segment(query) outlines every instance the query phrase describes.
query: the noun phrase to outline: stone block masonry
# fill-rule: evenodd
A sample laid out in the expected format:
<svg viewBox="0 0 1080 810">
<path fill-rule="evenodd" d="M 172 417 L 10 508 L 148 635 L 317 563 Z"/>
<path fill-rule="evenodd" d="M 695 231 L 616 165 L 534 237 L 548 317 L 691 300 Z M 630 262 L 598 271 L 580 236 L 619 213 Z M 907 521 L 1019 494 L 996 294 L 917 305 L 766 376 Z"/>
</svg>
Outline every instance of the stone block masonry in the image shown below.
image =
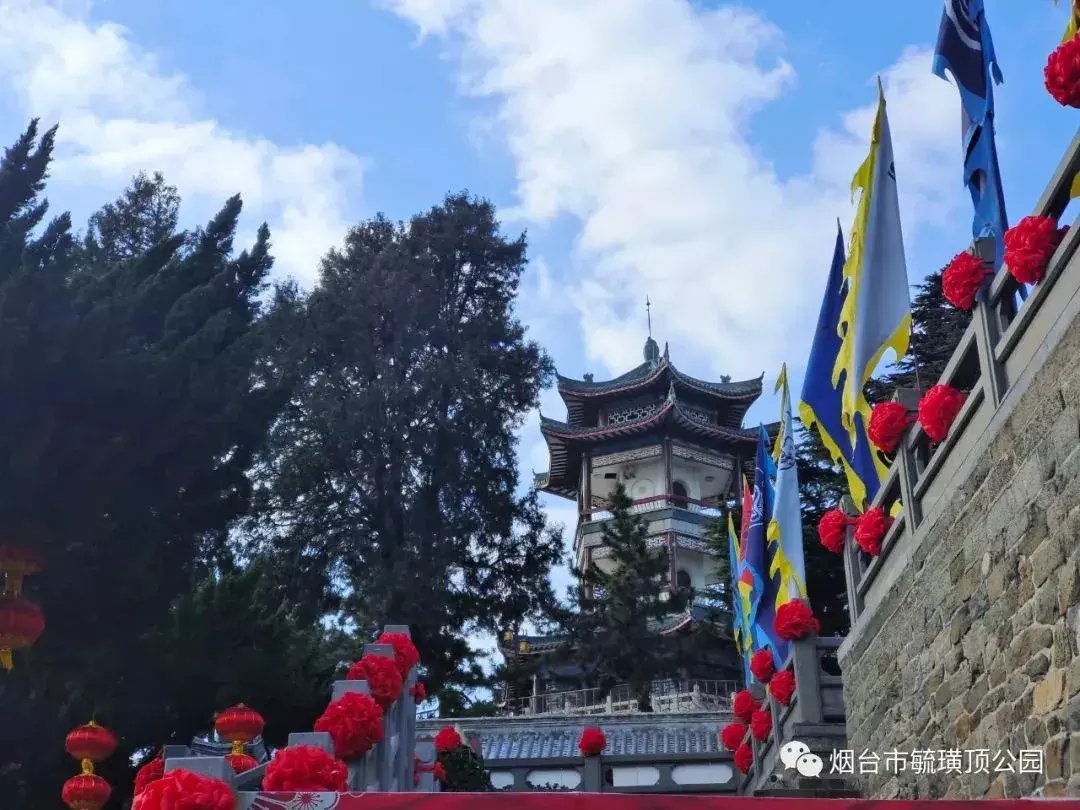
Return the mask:
<svg viewBox="0 0 1080 810">
<path fill-rule="evenodd" d="M 958 773 L 924 768 L 856 775 L 867 798 L 967 798 L 1080 796 L 1080 390 L 1080 320 L 1074 320 L 1035 375 L 997 434 L 975 452 L 979 456 L 934 519 L 920 526 L 918 543 L 904 569 L 874 609 L 873 629 L 851 637 L 841 654 L 850 749 L 886 756 L 887 752 L 990 751 L 989 768 L 970 767 L 967 754 Z M 1043 752 L 1044 773 L 1021 773 L 1007 755 L 1032 750 Z"/>
</svg>

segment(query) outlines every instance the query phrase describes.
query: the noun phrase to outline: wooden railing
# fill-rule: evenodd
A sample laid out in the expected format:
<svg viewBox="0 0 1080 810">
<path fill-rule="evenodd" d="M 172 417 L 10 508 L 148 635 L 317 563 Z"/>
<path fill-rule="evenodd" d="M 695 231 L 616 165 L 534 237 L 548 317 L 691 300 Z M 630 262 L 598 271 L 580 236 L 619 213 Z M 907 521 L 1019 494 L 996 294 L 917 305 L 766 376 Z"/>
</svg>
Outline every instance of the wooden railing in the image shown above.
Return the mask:
<svg viewBox="0 0 1080 810">
<path fill-rule="evenodd" d="M 935 447 L 918 424 L 908 431 L 872 505 L 882 507 L 895 518 L 876 557 L 870 557 L 855 545 L 850 529 L 844 552 L 849 611 L 853 629 L 867 602 L 867 596 L 885 570 L 898 567 L 889 557 L 942 506 L 960 466 L 990 438 L 984 434 L 1012 391 L 1027 384 L 1042 358 L 1075 316 L 1080 290 L 1080 262 L 1072 262 L 1080 241 L 1080 230 L 1074 222 L 1051 260 L 1044 279 L 1034 288 L 1024 288 L 1002 266 L 979 296 L 969 324 L 938 382 L 968 392 L 968 398 L 945 440 Z M 1080 169 L 1080 133 L 1074 139 L 1033 212 L 1060 220 L 1070 201 L 1070 185 Z M 994 246 L 984 242 L 976 244 L 972 250 L 986 261 Z M 916 392 L 900 392 L 898 398 L 913 406 Z"/>
</svg>

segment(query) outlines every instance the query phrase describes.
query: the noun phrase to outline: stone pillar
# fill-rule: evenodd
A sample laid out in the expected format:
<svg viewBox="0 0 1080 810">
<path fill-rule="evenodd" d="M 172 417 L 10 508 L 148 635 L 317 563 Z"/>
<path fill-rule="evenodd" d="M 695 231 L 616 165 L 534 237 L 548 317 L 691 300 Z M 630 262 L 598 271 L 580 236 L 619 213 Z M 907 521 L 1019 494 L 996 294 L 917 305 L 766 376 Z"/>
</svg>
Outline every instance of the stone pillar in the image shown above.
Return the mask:
<svg viewBox="0 0 1080 810">
<path fill-rule="evenodd" d="M 384 721 L 384 738 L 382 742 L 376 745 L 373 752 L 378 790 L 385 792 L 395 792 L 394 781 L 394 754 L 398 731 L 397 725 L 398 717 L 401 707 L 400 698 L 385 710 Z M 382 656 L 393 659 L 394 655 L 393 646 L 385 644 L 365 644 L 363 650 L 364 655 Z"/>
<path fill-rule="evenodd" d="M 600 756 L 594 756 L 584 757 L 584 761 L 582 779 L 582 791 L 589 793 L 603 793 L 602 763 L 602 755 Z"/>
<path fill-rule="evenodd" d="M 817 647 L 817 637 L 813 636 L 792 642 L 792 658 L 794 666 L 798 718 L 805 723 L 823 723 L 823 713 L 821 701 L 820 676 L 820 660 Z"/>
<path fill-rule="evenodd" d="M 304 732 L 288 734 L 287 745 L 290 747 L 305 745 L 316 747 L 330 754 L 334 754 L 334 747 L 332 739 L 329 733 L 325 732 Z"/>
</svg>

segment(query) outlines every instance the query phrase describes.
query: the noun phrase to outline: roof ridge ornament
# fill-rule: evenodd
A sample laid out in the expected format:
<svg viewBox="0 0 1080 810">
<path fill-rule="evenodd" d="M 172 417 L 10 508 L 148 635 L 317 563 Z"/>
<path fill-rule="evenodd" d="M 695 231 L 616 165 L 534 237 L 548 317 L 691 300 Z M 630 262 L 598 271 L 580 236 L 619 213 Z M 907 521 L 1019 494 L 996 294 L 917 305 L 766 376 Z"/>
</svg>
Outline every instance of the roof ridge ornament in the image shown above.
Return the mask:
<svg viewBox="0 0 1080 810">
<path fill-rule="evenodd" d="M 667 396 L 667 401 L 672 403 L 676 401 L 676 394 L 675 389 L 674 378 L 672 378 L 669 383 L 669 390 Z"/>
</svg>

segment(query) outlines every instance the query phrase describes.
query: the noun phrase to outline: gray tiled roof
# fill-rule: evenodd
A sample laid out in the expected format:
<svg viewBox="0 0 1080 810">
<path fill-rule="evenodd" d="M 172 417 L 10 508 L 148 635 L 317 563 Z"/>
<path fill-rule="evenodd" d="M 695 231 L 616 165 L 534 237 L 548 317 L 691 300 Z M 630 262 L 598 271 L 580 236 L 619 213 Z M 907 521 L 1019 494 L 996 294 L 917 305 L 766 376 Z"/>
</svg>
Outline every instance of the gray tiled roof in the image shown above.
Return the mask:
<svg viewBox="0 0 1080 810">
<path fill-rule="evenodd" d="M 716 732 L 732 718 L 726 713 L 704 713 L 675 715 L 657 714 L 547 718 L 490 718 L 471 720 L 425 720 L 418 725 L 418 733 L 435 733 L 446 723 L 456 723 L 469 735 L 478 737 L 485 760 L 551 759 L 581 756 L 576 746 L 582 730 L 589 726 L 599 726 L 604 732 L 608 741 L 607 755 L 678 755 L 721 752 Z"/>
</svg>

